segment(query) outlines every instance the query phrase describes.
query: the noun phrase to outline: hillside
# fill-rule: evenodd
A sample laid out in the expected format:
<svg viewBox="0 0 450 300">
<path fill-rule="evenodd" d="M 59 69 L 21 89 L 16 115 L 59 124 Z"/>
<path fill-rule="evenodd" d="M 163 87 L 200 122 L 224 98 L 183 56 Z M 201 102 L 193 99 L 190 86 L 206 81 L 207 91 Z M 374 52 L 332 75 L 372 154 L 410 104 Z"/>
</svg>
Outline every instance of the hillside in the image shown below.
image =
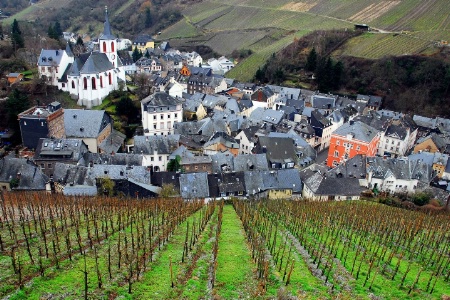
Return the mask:
<svg viewBox="0 0 450 300">
<path fill-rule="evenodd" d="M 324 92 L 331 92 L 339 94 L 356 95 L 357 93 L 378 95 L 384 97 L 384 108 L 405 112 L 415 113 L 428 116 L 450 116 L 450 108 L 448 104 L 450 100 L 450 64 L 447 60 L 450 50 L 443 48 L 439 53 L 429 56 L 410 55 L 388 56 L 378 59 L 369 59 L 335 54 L 342 50 L 342 46 L 356 40 L 364 39 L 365 35 L 350 31 L 316 31 L 294 42 L 272 57 L 268 61 L 257 73 L 256 79 L 261 82 L 306 87 Z M 308 65 L 308 58 L 313 48 L 318 55 L 314 66 Z M 315 80 L 310 78 L 314 72 Z M 336 74 L 336 69 L 339 62 L 339 69 Z"/>
<path fill-rule="evenodd" d="M 285 47 L 295 39 L 319 29 L 353 29 L 354 24 L 365 23 L 372 27 L 377 34 L 365 36 L 363 40 L 350 41 L 342 50 L 342 54 L 368 58 L 379 58 L 391 54 L 396 55 L 428 53 L 435 53 L 434 42 L 442 40 L 450 40 L 450 20 L 447 0 L 432 0 L 428 1 L 410 0 L 392 1 L 350 0 L 335 1 L 323 0 L 305 0 L 301 2 L 268 0 L 264 1 L 252 0 L 227 0 L 223 1 L 207 0 L 190 6 L 182 11 L 184 19 L 163 31 L 160 39 L 171 39 L 173 45 L 180 45 L 201 43 L 211 47 L 213 51 L 225 55 L 229 54 L 235 49 L 250 49 L 255 53 L 230 72 L 230 76 L 245 81 L 251 80 L 256 70 L 274 53 Z"/>
</svg>

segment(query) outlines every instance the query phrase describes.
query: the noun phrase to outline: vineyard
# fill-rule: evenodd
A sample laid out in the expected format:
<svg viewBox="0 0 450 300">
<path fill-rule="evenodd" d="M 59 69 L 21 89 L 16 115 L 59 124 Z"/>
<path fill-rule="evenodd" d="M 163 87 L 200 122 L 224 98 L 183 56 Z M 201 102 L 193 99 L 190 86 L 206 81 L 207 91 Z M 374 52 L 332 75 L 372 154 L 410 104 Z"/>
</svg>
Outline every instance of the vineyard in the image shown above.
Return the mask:
<svg viewBox="0 0 450 300">
<path fill-rule="evenodd" d="M 352 39 L 350 40 L 336 51 L 335 51 L 334 55 L 343 55 L 366 58 L 372 59 L 376 59 L 391 55 L 397 56 L 419 54 L 428 49 L 432 46 L 432 42 L 428 40 L 414 36 L 403 34 L 371 34 L 369 33 Z"/>
<path fill-rule="evenodd" d="M 38 194 L 16 194 L 2 195 L 0 217 L 0 263 L 2 270 L 0 285 L 0 297 L 11 299 L 232 299 L 242 298 L 261 299 L 291 296 L 309 299 L 339 298 L 364 299 L 379 297 L 386 299 L 439 299 L 444 295 L 450 295 L 450 232 L 449 216 L 432 216 L 366 202 L 340 202 L 314 203 L 287 201 L 234 201 L 225 205 L 222 201 L 204 203 L 200 201 L 185 202 L 180 199 L 160 200 L 122 200 L 110 198 L 87 199 Z"/>
</svg>

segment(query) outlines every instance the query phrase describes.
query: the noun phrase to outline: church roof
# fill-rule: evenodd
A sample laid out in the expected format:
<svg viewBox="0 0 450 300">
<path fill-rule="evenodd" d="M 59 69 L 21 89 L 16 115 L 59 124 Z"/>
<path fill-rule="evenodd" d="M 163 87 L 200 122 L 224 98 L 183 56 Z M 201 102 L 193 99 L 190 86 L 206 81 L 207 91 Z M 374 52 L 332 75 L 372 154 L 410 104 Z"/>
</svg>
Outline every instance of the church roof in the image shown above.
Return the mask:
<svg viewBox="0 0 450 300">
<path fill-rule="evenodd" d="M 65 48 L 66 53 L 69 57 L 73 57 L 74 56 L 69 44 L 68 42 L 66 45 L 66 50 Z"/>
<path fill-rule="evenodd" d="M 114 67 L 106 55 L 107 54 L 96 52 L 92 52 L 89 57 L 81 68 L 80 73 L 85 74 L 94 74 L 107 71 L 113 69 L 114 69 Z"/>
<path fill-rule="evenodd" d="M 107 8 L 105 8 L 105 17 L 104 28 L 103 32 L 100 36 L 99 39 L 102 40 L 112 40 L 117 38 L 112 34 L 112 33 L 110 24 L 108 16 Z"/>
</svg>

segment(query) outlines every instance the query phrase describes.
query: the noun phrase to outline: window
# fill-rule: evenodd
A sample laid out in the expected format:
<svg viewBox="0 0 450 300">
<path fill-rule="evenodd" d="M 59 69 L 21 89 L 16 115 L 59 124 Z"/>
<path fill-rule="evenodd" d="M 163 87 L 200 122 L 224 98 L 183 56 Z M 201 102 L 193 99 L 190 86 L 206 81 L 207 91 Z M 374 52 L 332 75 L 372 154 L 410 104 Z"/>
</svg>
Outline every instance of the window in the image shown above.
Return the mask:
<svg viewBox="0 0 450 300">
<path fill-rule="evenodd" d="M 72 89 L 75 89 L 75 82 L 72 80 L 71 86 L 72 84 Z"/>
<path fill-rule="evenodd" d="M 86 91 L 87 87 L 87 79 L 88 78 L 84 77 L 83 82 L 83 87 Z"/>
<path fill-rule="evenodd" d="M 177 113 L 176 114 L 175 112 L 174 117 L 177 118 Z"/>
<path fill-rule="evenodd" d="M 358 152 L 360 150 L 360 146 L 357 146 L 356 149 Z"/>
<path fill-rule="evenodd" d="M 153 117 L 153 120 L 156 120 L 157 118 L 157 116 L 155 114 Z"/>
<path fill-rule="evenodd" d="M 108 75 L 109 81 L 109 85 L 112 85 L 112 76 L 110 72 Z"/>
<path fill-rule="evenodd" d="M 160 125 L 160 129 L 164 129 L 164 122 L 161 122 Z"/>
<path fill-rule="evenodd" d="M 334 151 L 334 157 L 339 157 L 339 151 Z"/>
<path fill-rule="evenodd" d="M 92 80 L 92 89 L 96 89 L 96 81 L 95 77 L 92 77 L 91 82 Z"/>
<path fill-rule="evenodd" d="M 106 42 L 103 42 L 103 52 L 107 52 L 107 49 Z"/>
<path fill-rule="evenodd" d="M 340 145 L 340 141 L 338 139 L 336 142 L 336 145 Z"/>
<path fill-rule="evenodd" d="M 198 170 L 198 166 L 195 166 L 194 169 L 197 170 Z"/>
<path fill-rule="evenodd" d="M 41 163 L 41 169 L 45 169 L 45 164 L 43 163 Z"/>
<path fill-rule="evenodd" d="M 160 116 L 161 121 L 162 120 L 164 119 L 164 115 L 162 113 Z M 162 109 L 162 108 L 161 107 L 161 109 Z"/>
<path fill-rule="evenodd" d="M 44 126 L 44 122 L 41 122 L 41 126 Z"/>
<path fill-rule="evenodd" d="M 103 78 L 104 77 L 100 76 L 100 87 L 103 88 L 104 87 L 103 84 Z"/>
<path fill-rule="evenodd" d="M 151 161 L 153 162 L 154 161 L 154 157 L 151 157 Z"/>
<path fill-rule="evenodd" d="M 52 168 L 52 164 L 50 163 L 48 163 L 48 168 Z"/>
<path fill-rule="evenodd" d="M 27 124 L 25 120 L 23 124 L 26 126 Z"/>
<path fill-rule="evenodd" d="M 65 83 L 62 83 L 62 87 L 65 87 Z"/>
<path fill-rule="evenodd" d="M 162 161 L 162 156 L 160 156 L 158 157 L 159 161 Z"/>
<path fill-rule="evenodd" d="M 171 117 L 170 113 L 169 115 L 168 113 L 167 118 L 170 119 Z"/>
<path fill-rule="evenodd" d="M 50 72 L 51 72 L 51 67 L 47 67 L 47 71 Z"/>
<path fill-rule="evenodd" d="M 115 47 L 114 42 L 111 42 L 111 52 L 114 52 L 115 51 Z"/>
<path fill-rule="evenodd" d="M 153 128 L 156 129 L 157 129 L 157 125 L 155 124 L 153 124 Z"/>
<path fill-rule="evenodd" d="M 171 122 L 167 122 L 167 129 L 171 129 Z"/>
</svg>

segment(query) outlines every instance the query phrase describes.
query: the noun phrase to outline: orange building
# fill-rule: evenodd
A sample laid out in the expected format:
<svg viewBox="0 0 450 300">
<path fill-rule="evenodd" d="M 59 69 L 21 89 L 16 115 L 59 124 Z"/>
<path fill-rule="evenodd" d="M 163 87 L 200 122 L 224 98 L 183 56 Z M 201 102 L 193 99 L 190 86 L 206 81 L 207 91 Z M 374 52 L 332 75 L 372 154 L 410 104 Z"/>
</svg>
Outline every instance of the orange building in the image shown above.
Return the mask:
<svg viewBox="0 0 450 300">
<path fill-rule="evenodd" d="M 380 137 L 380 133 L 374 128 L 364 123 L 351 121 L 343 125 L 333 132 L 331 136 L 330 144 L 327 161 L 327 166 L 333 167 L 359 154 L 363 154 L 369 157 L 376 155 Z"/>
</svg>

